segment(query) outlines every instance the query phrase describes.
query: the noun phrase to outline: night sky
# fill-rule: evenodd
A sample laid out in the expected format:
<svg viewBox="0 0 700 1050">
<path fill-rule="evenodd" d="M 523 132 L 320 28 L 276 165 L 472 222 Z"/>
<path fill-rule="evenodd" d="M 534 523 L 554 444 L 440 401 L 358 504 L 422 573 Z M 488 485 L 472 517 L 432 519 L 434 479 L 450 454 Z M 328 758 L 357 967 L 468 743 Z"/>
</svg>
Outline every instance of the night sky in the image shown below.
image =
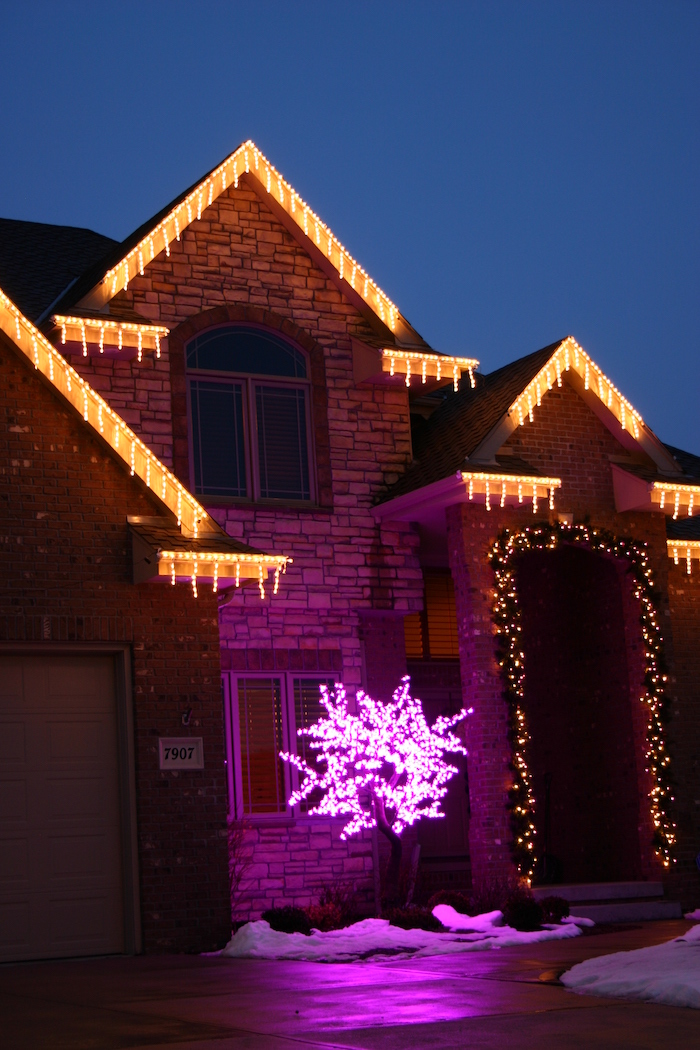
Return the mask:
<svg viewBox="0 0 700 1050">
<path fill-rule="evenodd" d="M 485 372 L 572 333 L 664 440 L 700 454 L 698 331 L 700 3 L 678 2 L 483 2 L 209 2 L 33 3 L 2 3 L 0 216 L 85 227 L 121 239 L 250 137 L 347 246 L 425 338 L 440 351 L 478 357 Z"/>
</svg>

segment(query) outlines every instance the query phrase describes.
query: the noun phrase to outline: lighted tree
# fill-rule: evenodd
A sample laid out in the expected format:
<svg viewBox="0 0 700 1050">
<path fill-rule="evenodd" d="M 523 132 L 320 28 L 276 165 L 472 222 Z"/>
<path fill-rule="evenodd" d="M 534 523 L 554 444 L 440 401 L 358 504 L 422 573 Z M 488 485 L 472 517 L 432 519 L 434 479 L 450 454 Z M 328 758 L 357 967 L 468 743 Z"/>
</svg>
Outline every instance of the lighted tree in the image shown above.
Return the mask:
<svg viewBox="0 0 700 1050">
<path fill-rule="evenodd" d="M 351 712 L 344 686 L 338 685 L 331 693 L 322 685 L 320 697 L 328 715 L 298 732 L 311 738 L 310 748 L 318 752 L 318 764 L 325 763 L 325 770 L 309 764 L 297 755 L 282 752 L 281 757 L 298 768 L 304 778 L 298 790 L 290 796 L 289 805 L 297 805 L 315 792 L 322 792 L 321 800 L 309 810 L 310 814 L 349 817 L 341 835 L 343 839 L 375 827 L 389 839 L 391 852 L 386 879 L 386 895 L 392 901 L 396 897 L 402 851 L 401 832 L 421 818 L 442 818 L 440 803 L 447 793 L 447 783 L 458 770 L 443 759 L 445 752 L 468 754 L 466 749 L 452 730 L 469 712 L 463 710 L 451 717 L 440 716 L 432 727 L 427 724 L 420 700 L 410 695 L 410 679 L 405 677 L 389 702 L 376 701 L 362 691 L 357 693 L 355 713 Z"/>
</svg>

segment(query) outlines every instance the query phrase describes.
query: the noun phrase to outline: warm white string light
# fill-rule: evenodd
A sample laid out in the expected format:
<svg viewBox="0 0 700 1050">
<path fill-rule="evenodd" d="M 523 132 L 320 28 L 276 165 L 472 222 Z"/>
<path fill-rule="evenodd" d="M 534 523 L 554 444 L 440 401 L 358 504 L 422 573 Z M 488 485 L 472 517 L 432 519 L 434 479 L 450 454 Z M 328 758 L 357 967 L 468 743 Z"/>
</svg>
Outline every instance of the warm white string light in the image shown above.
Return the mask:
<svg viewBox="0 0 700 1050">
<path fill-rule="evenodd" d="M 641 416 L 573 338 L 569 335 L 559 346 L 547 362 L 519 395 L 510 407 L 509 414 L 515 414 L 522 426 L 526 407 L 529 420 L 533 422 L 533 400 L 536 407 L 541 404 L 540 392 L 543 383 L 547 383 L 547 389 L 551 389 L 549 378 L 549 369 L 553 366 L 557 380 L 557 386 L 561 387 L 562 372 L 571 370 L 573 357 L 573 368 L 583 378 L 585 389 L 597 395 L 605 405 L 607 392 L 607 406 L 617 417 L 623 430 L 630 427 L 634 437 L 638 440 L 643 422 Z M 591 381 L 592 373 L 597 378 L 597 392 Z"/>
<path fill-rule="evenodd" d="M 532 499 L 533 513 L 537 513 L 538 505 L 538 488 L 549 489 L 549 508 L 554 510 L 554 494 L 556 489 L 561 487 L 561 479 L 548 477 L 516 476 L 497 473 L 473 471 L 461 471 L 462 479 L 468 487 L 468 498 L 472 502 L 475 494 L 483 494 L 486 511 L 491 511 L 491 497 L 493 490 L 492 486 L 500 489 L 500 507 L 505 507 L 508 498 L 517 499 L 520 505 L 523 501 L 523 484 L 530 485 L 532 489 Z"/>
<path fill-rule="evenodd" d="M 397 373 L 404 373 L 406 386 L 410 386 L 412 375 L 420 375 L 422 383 L 426 383 L 428 378 L 433 378 L 440 382 L 442 377 L 443 369 L 452 370 L 454 390 L 459 389 L 459 380 L 461 372 L 468 371 L 470 376 L 470 385 L 474 387 L 473 369 L 480 363 L 476 359 L 402 350 L 391 348 L 382 348 L 382 370 L 392 377 Z"/>
<path fill-rule="evenodd" d="M 522 875 L 531 880 L 535 867 L 535 800 L 528 763 L 529 735 L 523 707 L 525 676 L 525 653 L 523 649 L 516 566 L 521 553 L 533 550 L 552 550 L 561 544 L 584 545 L 592 550 L 615 556 L 636 566 L 631 574 L 635 598 L 640 602 L 645 664 L 645 695 L 641 698 L 648 711 L 646 743 L 647 770 L 655 781 L 649 796 L 651 815 L 655 830 L 655 850 L 665 867 L 670 867 L 676 842 L 676 829 L 668 811 L 673 798 L 669 774 L 669 757 L 664 744 L 664 719 L 668 701 L 666 694 L 667 677 L 663 672 L 663 647 L 652 574 L 646 547 L 587 526 L 553 523 L 525 529 L 517 533 L 504 530 L 490 553 L 497 586 L 492 616 L 498 639 L 498 652 L 509 716 L 509 735 L 513 745 L 511 768 L 515 777 L 509 791 L 511 802 L 512 849 L 515 862 Z M 696 542 L 700 556 L 700 541 Z M 677 543 L 673 548 L 677 558 Z"/>
<path fill-rule="evenodd" d="M 249 139 L 202 181 L 130 251 L 124 260 L 105 274 L 103 285 L 111 285 L 113 297 L 121 287 L 128 287 L 130 260 L 134 259 L 134 272 L 143 272 L 143 268 L 155 258 L 160 239 L 168 257 L 170 240 L 168 226 L 174 227 L 175 239 L 179 241 L 185 225 L 200 217 L 205 194 L 210 207 L 218 193 L 226 192 L 231 181 L 238 188 L 239 160 L 243 159 L 246 174 L 256 178 L 308 235 L 309 215 L 314 225 L 316 243 L 320 246 L 321 230 L 324 236 L 327 256 L 343 280 L 346 265 L 352 265 L 351 287 L 355 287 L 357 271 L 364 277 L 364 297 L 372 306 L 380 318 L 387 319 L 392 331 L 400 315 L 397 307 L 369 276 L 320 218 L 303 200 L 296 191 Z M 252 149 L 256 167 L 251 170 L 249 153 Z"/>
</svg>

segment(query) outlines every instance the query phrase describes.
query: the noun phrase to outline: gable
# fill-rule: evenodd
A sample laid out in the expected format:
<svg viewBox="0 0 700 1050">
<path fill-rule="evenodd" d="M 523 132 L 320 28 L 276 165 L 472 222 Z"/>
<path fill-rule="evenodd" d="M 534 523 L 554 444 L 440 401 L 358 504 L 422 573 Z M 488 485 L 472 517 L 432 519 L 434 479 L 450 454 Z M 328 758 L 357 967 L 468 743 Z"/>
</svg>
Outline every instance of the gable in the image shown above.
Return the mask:
<svg viewBox="0 0 700 1050">
<path fill-rule="evenodd" d="M 315 262 L 249 185 L 236 187 L 230 187 L 205 210 L 200 220 L 195 219 L 171 246 L 169 254 L 161 253 L 109 303 L 112 313 L 134 313 L 172 329 L 197 314 L 223 306 L 250 305 L 289 319 L 321 345 L 351 336 L 366 340 L 374 338 L 369 322 Z"/>
<path fill-rule="evenodd" d="M 0 288 L 0 332 L 27 367 L 32 367 L 82 419 L 85 429 L 109 448 L 112 458 L 128 469 L 131 477 L 138 477 L 152 498 L 166 513 L 162 520 L 167 529 L 172 549 L 168 553 L 171 565 L 168 570 L 154 546 L 154 576 L 170 574 L 173 584 L 178 576 L 191 578 L 196 595 L 196 577 L 212 577 L 216 591 L 219 577 L 234 579 L 237 587 L 241 577 L 257 579 L 262 597 L 264 593 L 263 578 L 270 569 L 275 571 L 275 594 L 281 573 L 289 559 L 255 550 L 229 538 L 191 494 L 123 420 L 29 321 Z"/>
<path fill-rule="evenodd" d="M 533 419 L 514 430 L 497 453 L 497 461 L 505 467 L 514 462 L 525 463 L 537 473 L 556 476 L 561 479 L 561 489 L 557 494 L 556 507 L 559 512 L 574 512 L 576 520 L 585 515 L 607 515 L 615 512 L 615 497 L 611 463 L 633 464 L 640 459 L 632 455 L 579 394 L 567 377 L 563 377 L 561 386 L 554 385 L 533 415 Z"/>
<path fill-rule="evenodd" d="M 133 234 L 101 264 L 86 273 L 58 308 L 64 314 L 75 305 L 89 309 L 102 309 L 138 275 L 143 276 L 148 265 L 162 255 L 168 257 L 187 229 L 196 221 L 206 221 L 207 209 L 233 188 L 246 187 L 265 200 L 280 221 L 344 294 L 389 341 L 399 340 L 403 345 L 429 349 L 388 296 L 288 182 L 249 139 L 201 180 Z"/>
<path fill-rule="evenodd" d="M 588 405 L 619 443 L 632 455 L 641 455 L 661 472 L 679 475 L 680 469 L 673 457 L 642 419 L 639 413 L 571 335 L 557 345 L 535 374 L 517 393 L 504 416 L 498 421 L 469 458 L 476 462 L 490 462 L 516 428 L 531 424 L 552 389 L 561 388 L 564 379 Z"/>
</svg>

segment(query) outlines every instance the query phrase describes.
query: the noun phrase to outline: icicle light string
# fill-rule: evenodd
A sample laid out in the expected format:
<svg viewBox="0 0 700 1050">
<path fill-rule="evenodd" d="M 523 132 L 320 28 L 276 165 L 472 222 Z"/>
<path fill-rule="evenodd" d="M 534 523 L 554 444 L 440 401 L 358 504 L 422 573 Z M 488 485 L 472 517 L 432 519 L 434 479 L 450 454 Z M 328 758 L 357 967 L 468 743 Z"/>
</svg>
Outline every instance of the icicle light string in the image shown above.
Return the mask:
<svg viewBox="0 0 700 1050">
<path fill-rule="evenodd" d="M 475 387 L 474 369 L 478 367 L 479 362 L 474 358 L 458 357 L 413 351 L 400 350 L 385 347 L 382 351 L 382 370 L 389 373 L 390 377 L 400 374 L 405 376 L 405 386 L 410 387 L 413 376 L 417 377 L 422 384 L 427 382 L 428 377 L 437 379 L 440 383 L 444 369 L 447 374 L 451 371 L 454 391 L 458 391 L 461 372 L 468 372 L 471 388 Z"/>
<path fill-rule="evenodd" d="M 561 373 L 574 369 L 584 381 L 585 390 L 595 394 L 613 413 L 620 423 L 622 429 L 631 431 L 635 439 L 639 439 L 643 422 L 639 413 L 602 372 L 573 337 L 569 336 L 562 343 L 549 360 L 510 406 L 509 413 L 514 415 L 522 426 L 527 418 L 530 422 L 534 422 L 534 409 L 542 404 L 542 386 L 546 384 L 548 390 L 552 388 L 549 379 L 549 369 L 553 365 L 557 380 L 557 385 L 561 387 Z M 595 386 L 590 380 L 593 374 L 596 380 Z M 604 397 L 607 389 L 607 401 Z"/>
<path fill-rule="evenodd" d="M 531 487 L 532 511 L 537 514 L 540 491 L 548 492 L 548 503 L 550 511 L 554 509 L 554 493 L 561 485 L 561 479 L 553 477 L 516 476 L 474 471 L 463 471 L 458 474 L 464 482 L 468 483 L 469 499 L 473 500 L 475 493 L 484 495 L 486 511 L 490 511 L 492 507 L 491 497 L 493 493 L 492 485 L 501 486 L 500 507 L 505 507 L 507 498 L 517 499 L 520 505 L 523 501 L 523 483 Z"/>
<path fill-rule="evenodd" d="M 191 222 L 200 217 L 203 198 L 207 199 L 209 205 L 231 185 L 237 186 L 241 161 L 247 173 L 256 178 L 264 191 L 274 198 L 296 224 L 309 236 L 309 226 L 311 222 L 315 241 L 343 280 L 346 271 L 351 267 L 352 277 L 350 284 L 354 289 L 358 273 L 363 282 L 364 297 L 377 315 L 394 331 L 400 314 L 398 308 L 355 259 L 329 228 L 258 149 L 251 140 L 247 140 L 188 194 L 114 267 L 105 273 L 102 284 L 111 290 L 112 297 L 132 279 L 164 248 L 169 256 L 169 245 L 173 239 L 179 241 L 182 233 Z M 255 162 L 253 170 L 250 164 L 251 153 Z"/>
<path fill-rule="evenodd" d="M 31 323 L 4 293 L 0 290 L 0 327 L 17 346 L 20 351 L 53 386 L 81 415 L 85 422 L 108 442 L 132 474 L 140 478 L 171 512 L 177 512 L 178 525 L 182 525 L 197 538 L 202 523 L 208 516 L 206 511 L 127 425 L 124 421 L 71 366 L 64 357 Z M 228 564 L 235 561 L 236 585 L 240 583 L 241 563 L 258 577 L 261 593 L 264 597 L 263 575 L 273 570 L 277 590 L 280 574 L 286 572 L 288 559 L 281 555 L 255 553 L 230 555 L 222 551 L 203 559 L 208 563 L 214 560 Z M 164 566 L 170 565 L 169 575 L 174 578 L 175 563 L 184 558 L 202 564 L 203 556 L 191 552 L 168 552 L 165 556 Z M 154 469 L 161 479 L 160 494 L 151 483 Z M 194 587 L 199 570 L 195 568 Z"/>
<path fill-rule="evenodd" d="M 667 542 L 668 557 L 672 558 L 675 565 L 679 565 L 679 551 L 684 551 L 686 572 L 689 577 L 692 573 L 692 563 L 693 559 L 700 560 L 700 540 L 689 540 L 669 539 Z"/>
<path fill-rule="evenodd" d="M 120 352 L 124 347 L 137 350 L 139 362 L 144 352 L 155 350 L 156 356 L 160 357 L 160 341 L 169 334 L 169 329 L 162 325 L 58 315 L 51 318 L 61 330 L 61 342 L 64 346 L 67 340 L 81 344 L 83 357 L 88 356 L 89 343 L 97 344 L 100 353 L 104 354 L 105 342 L 112 350 L 116 346 Z"/>
<path fill-rule="evenodd" d="M 652 488 L 652 504 L 657 505 L 659 509 L 668 511 L 667 504 L 667 497 L 673 501 L 672 517 L 675 521 L 678 517 L 682 506 L 686 504 L 686 513 L 689 518 L 694 515 L 695 499 L 700 492 L 700 485 L 675 482 L 665 482 L 654 481 Z M 658 497 L 658 505 L 656 501 Z"/>
<path fill-rule="evenodd" d="M 664 724 L 667 706 L 664 647 L 647 548 L 586 525 L 540 524 L 516 533 L 504 530 L 492 548 L 490 561 L 495 575 L 496 590 L 493 618 L 498 641 L 498 660 L 502 675 L 509 714 L 509 738 L 512 749 L 513 781 L 509 792 L 513 859 L 522 875 L 532 879 L 537 861 L 534 816 L 535 802 L 528 762 L 529 735 L 524 705 L 526 665 L 522 642 L 521 619 L 517 583 L 517 558 L 531 550 L 553 550 L 562 544 L 581 545 L 592 551 L 626 559 L 635 594 L 641 605 L 641 625 L 645 657 L 644 695 L 639 699 L 647 708 L 646 762 L 652 781 L 649 802 L 654 831 L 653 846 L 665 868 L 675 862 L 676 827 L 670 815 L 673 800 L 668 755 L 665 748 Z"/>
</svg>

